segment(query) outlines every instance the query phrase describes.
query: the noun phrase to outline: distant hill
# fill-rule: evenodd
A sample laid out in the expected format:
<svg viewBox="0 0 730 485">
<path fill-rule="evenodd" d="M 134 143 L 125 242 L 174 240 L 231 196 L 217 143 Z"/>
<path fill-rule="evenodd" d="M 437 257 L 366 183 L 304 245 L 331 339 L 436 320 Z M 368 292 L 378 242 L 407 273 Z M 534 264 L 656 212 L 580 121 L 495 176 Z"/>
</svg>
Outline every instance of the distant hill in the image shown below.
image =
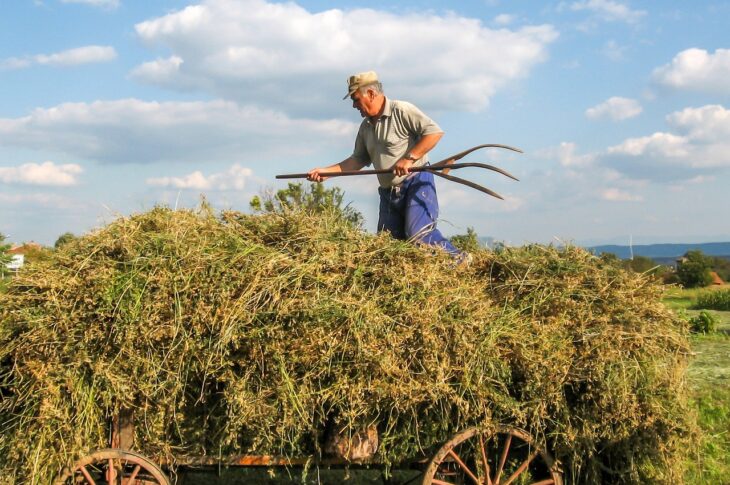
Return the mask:
<svg viewBox="0 0 730 485">
<path fill-rule="evenodd" d="M 633 249 L 633 256 L 644 256 L 654 259 L 658 262 L 666 262 L 671 261 L 683 255 L 688 251 L 693 250 L 701 250 L 705 255 L 722 257 L 730 259 L 730 242 L 718 242 L 714 243 L 682 244 L 663 244 L 635 245 L 631 248 L 629 246 L 611 245 L 594 246 L 585 248 L 596 254 L 611 253 L 622 259 L 627 259 L 631 257 L 631 249 Z"/>
</svg>

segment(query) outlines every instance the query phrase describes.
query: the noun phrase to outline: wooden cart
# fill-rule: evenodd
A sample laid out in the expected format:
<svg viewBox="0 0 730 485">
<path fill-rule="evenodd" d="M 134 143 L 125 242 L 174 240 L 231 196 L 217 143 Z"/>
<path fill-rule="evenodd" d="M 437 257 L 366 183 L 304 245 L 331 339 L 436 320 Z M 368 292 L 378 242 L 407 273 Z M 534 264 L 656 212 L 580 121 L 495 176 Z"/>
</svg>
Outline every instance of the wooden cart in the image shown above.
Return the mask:
<svg viewBox="0 0 730 485">
<path fill-rule="evenodd" d="M 562 485 L 562 474 L 557 463 L 545 447 L 523 430 L 511 426 L 501 425 L 488 430 L 472 427 L 455 434 L 430 457 L 417 457 L 402 466 L 421 471 L 415 480 L 411 479 L 409 483 L 419 482 L 423 485 L 450 485 L 471 484 L 494 485 L 524 484 L 537 485 Z M 95 451 L 79 460 L 71 469 L 64 470 L 54 485 L 172 485 L 164 470 L 164 465 L 133 451 L 133 425 L 131 413 L 115 418 L 112 428 L 110 448 Z M 333 467 L 351 465 L 344 459 L 318 459 L 314 457 L 302 457 L 297 459 L 269 456 L 242 455 L 225 458 L 197 457 L 179 457 L 175 464 L 182 466 L 288 467 L 311 465 Z M 368 463 L 370 467 L 379 463 Z"/>
</svg>

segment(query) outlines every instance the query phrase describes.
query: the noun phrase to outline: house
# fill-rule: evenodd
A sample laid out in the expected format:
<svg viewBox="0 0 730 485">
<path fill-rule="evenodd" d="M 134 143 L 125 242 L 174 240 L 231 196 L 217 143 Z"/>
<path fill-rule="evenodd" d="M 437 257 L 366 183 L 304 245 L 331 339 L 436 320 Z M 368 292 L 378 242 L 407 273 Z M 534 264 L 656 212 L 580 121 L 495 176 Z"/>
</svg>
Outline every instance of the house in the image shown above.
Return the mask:
<svg viewBox="0 0 730 485">
<path fill-rule="evenodd" d="M 31 242 L 11 247 L 7 252 L 12 258 L 10 262 L 5 265 L 12 272 L 16 272 L 25 264 L 25 255 L 30 252 L 42 250 L 42 245 L 31 241 Z"/>
</svg>

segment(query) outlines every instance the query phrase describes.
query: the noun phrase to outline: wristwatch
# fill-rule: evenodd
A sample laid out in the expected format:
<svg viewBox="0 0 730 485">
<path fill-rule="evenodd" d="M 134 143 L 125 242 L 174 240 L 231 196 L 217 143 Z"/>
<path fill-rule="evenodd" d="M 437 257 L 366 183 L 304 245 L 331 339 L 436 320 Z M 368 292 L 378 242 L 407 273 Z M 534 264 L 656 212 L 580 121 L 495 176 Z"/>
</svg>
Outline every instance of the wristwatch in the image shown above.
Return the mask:
<svg viewBox="0 0 730 485">
<path fill-rule="evenodd" d="M 418 158 L 413 155 L 413 154 L 409 152 L 403 158 L 414 161 L 418 160 Z"/>
</svg>

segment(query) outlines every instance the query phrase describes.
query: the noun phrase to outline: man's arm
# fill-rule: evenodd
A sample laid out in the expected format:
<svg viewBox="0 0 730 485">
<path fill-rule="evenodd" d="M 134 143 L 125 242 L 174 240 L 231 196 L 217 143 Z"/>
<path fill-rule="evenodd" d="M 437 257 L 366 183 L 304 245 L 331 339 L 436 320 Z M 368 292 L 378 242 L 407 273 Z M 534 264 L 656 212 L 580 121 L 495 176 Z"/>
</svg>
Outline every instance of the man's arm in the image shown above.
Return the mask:
<svg viewBox="0 0 730 485">
<path fill-rule="evenodd" d="M 352 157 L 348 157 L 348 158 L 338 163 L 325 167 L 312 169 L 308 173 L 307 179 L 314 182 L 322 182 L 328 178 L 320 175 L 320 173 L 327 172 L 334 172 L 353 171 L 360 170 L 368 164 L 363 163 Z"/>
<path fill-rule="evenodd" d="M 439 133 L 435 133 L 424 135 L 420 139 L 409 152 L 413 156 L 417 159 L 421 158 L 433 148 L 435 147 L 442 137 L 444 133 L 440 131 Z M 414 162 L 414 160 L 402 158 L 393 166 L 393 172 L 398 176 L 403 176 L 408 174 Z"/>
</svg>

